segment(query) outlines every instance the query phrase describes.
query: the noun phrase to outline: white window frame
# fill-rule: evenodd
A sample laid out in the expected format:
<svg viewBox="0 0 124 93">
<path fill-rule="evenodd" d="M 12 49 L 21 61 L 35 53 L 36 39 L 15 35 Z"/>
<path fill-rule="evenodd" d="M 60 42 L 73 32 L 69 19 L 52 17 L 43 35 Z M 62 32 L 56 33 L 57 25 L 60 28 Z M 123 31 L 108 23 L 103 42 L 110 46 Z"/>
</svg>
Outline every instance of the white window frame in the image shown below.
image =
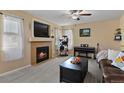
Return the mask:
<svg viewBox="0 0 124 93">
<path fill-rule="evenodd" d="M 10 61 L 13 61 L 18 60 L 24 57 L 24 35 L 23 37 L 24 33 L 23 30 L 24 32 L 23 23 L 23 19 L 19 18 L 13 16 L 3 15 L 2 20 L 3 18 L 3 25 L 2 29 L 3 27 L 2 32 L 2 48 L 3 54 L 2 58 L 3 56 L 3 61 L 8 61 L 6 62 Z M 17 33 L 11 32 L 3 32 L 6 30 L 5 27 L 6 26 L 10 26 L 5 23 L 5 22 L 7 19 L 14 22 L 14 21 L 17 22 L 19 22 L 15 24 L 19 26 L 16 27 L 18 27 L 18 31 Z M 9 36 L 11 37 L 8 36 L 8 38 L 10 38 L 10 41 L 12 41 L 13 44 L 4 45 L 11 42 L 8 42 L 5 43 L 6 39 L 4 37 L 8 35 L 11 35 Z M 18 38 L 15 38 L 15 43 L 14 41 L 14 38 L 13 37 L 17 37 Z M 13 42 L 12 39 L 12 37 L 13 38 Z M 15 44 L 15 45 L 14 47 L 14 42 Z"/>
</svg>

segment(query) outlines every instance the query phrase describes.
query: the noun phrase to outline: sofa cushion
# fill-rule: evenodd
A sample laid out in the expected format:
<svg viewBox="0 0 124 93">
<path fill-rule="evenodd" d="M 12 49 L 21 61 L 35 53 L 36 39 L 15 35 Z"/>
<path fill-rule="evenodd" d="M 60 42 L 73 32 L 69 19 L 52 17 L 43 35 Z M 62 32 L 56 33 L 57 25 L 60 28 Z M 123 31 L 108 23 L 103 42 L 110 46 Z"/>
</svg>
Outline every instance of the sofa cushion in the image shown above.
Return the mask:
<svg viewBox="0 0 124 93">
<path fill-rule="evenodd" d="M 111 65 L 112 61 L 107 59 L 103 59 L 99 61 L 100 66 L 104 67 L 107 66 L 113 66 Z"/>
<path fill-rule="evenodd" d="M 97 62 L 98 62 L 103 59 L 107 59 L 108 57 L 108 51 L 106 50 L 102 50 L 99 52 L 98 53 L 96 57 L 97 58 Z"/>
<path fill-rule="evenodd" d="M 111 65 L 112 67 L 111 62 L 113 62 L 107 59 L 102 59 L 101 61 L 100 59 L 99 66 L 102 72 L 103 72 L 105 67 L 109 67 L 110 66 L 111 68 Z"/>
<path fill-rule="evenodd" d="M 124 53 L 122 52 L 121 51 L 112 63 L 112 65 L 117 67 L 121 69 L 122 70 L 124 70 L 123 67 L 124 69 Z"/>
<path fill-rule="evenodd" d="M 108 59 L 114 61 L 114 60 L 120 52 L 120 51 L 108 49 Z"/>
</svg>

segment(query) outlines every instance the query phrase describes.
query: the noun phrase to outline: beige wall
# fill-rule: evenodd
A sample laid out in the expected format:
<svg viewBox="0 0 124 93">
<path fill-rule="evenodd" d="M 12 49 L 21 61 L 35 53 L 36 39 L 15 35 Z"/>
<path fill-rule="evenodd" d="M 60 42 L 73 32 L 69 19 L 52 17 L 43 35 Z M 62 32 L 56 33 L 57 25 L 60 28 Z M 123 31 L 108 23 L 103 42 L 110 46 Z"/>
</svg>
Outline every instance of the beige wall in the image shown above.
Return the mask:
<svg viewBox="0 0 124 93">
<path fill-rule="evenodd" d="M 121 45 L 121 50 L 124 51 L 124 14 L 120 19 L 120 26 L 122 34 L 122 38 Z"/>
<path fill-rule="evenodd" d="M 114 39 L 114 33 L 116 32 L 115 29 L 117 29 L 119 27 L 120 23 L 120 19 L 116 19 L 114 20 L 102 21 L 98 22 L 83 24 L 74 25 L 68 26 L 64 26 L 64 29 L 73 29 L 74 40 L 74 44 L 75 46 L 79 46 L 82 43 L 87 43 L 91 46 L 96 47 L 97 42 L 98 43 L 100 44 L 100 48 L 102 49 L 106 49 L 110 48 L 115 49 L 120 49 L 120 41 L 116 41 L 112 40 Z M 81 29 L 82 28 L 91 28 L 91 36 L 89 37 L 79 37 L 79 29 Z"/>
<path fill-rule="evenodd" d="M 6 72 L 14 69 L 28 65 L 32 64 L 31 63 L 31 43 L 29 42 L 29 38 L 31 38 L 32 34 L 31 35 L 32 31 L 32 20 L 38 20 L 42 22 L 44 22 L 48 24 L 49 24 L 51 29 L 55 27 L 58 27 L 58 25 L 54 24 L 39 18 L 37 18 L 25 13 L 26 12 L 20 11 L 0 11 L 0 12 L 4 12 L 2 13 L 10 15 L 18 16 L 22 18 L 24 18 L 24 34 L 25 38 L 24 42 L 25 40 L 24 49 L 25 49 L 24 52 L 24 58 L 14 61 L 10 62 L 4 62 L 3 63 L 2 58 L 0 53 L 0 73 Z M 1 29 L 0 32 L 2 32 Z M 53 48 L 54 50 L 54 47 Z"/>
</svg>

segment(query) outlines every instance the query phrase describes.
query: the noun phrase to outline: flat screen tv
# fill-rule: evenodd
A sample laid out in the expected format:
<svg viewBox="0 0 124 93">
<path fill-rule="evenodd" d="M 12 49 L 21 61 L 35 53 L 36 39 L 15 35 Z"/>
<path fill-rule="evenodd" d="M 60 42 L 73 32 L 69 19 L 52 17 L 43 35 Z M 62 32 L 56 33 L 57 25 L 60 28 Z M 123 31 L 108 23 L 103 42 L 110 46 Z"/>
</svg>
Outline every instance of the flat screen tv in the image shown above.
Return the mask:
<svg viewBox="0 0 124 93">
<path fill-rule="evenodd" d="M 34 37 L 49 37 L 49 25 L 37 22 L 38 21 L 34 21 Z"/>
</svg>

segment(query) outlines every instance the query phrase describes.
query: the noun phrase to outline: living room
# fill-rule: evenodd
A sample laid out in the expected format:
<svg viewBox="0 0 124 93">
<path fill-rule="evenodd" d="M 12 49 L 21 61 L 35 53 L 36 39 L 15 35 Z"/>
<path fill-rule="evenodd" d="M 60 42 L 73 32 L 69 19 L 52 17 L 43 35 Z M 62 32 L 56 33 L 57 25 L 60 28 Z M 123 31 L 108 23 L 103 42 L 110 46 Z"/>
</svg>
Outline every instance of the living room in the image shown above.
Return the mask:
<svg viewBox="0 0 124 93">
<path fill-rule="evenodd" d="M 0 3 L 0 87 L 0 91 L 6 93 L 23 93 L 27 92 L 31 93 L 38 92 L 52 93 L 50 92 L 58 93 L 62 93 L 67 92 L 76 93 L 76 92 L 80 93 L 84 92 L 89 93 L 109 93 L 107 92 L 113 93 L 122 92 L 124 88 L 123 87 L 123 67 L 115 67 L 123 65 L 123 57 L 124 41 L 123 43 L 124 17 L 123 11 L 124 9 L 123 0 L 61 0 L 1 0 Z M 32 51 L 32 44 L 43 47 L 42 51 L 44 51 L 44 42 L 49 52 L 49 58 L 39 63 L 36 63 L 36 59 L 32 59 L 36 51 Z M 46 26 L 49 26 L 49 38 L 34 38 L 34 21 Z M 72 38 L 68 42 L 68 51 L 65 52 L 66 56 L 60 56 L 60 47 L 60 42 L 59 38 L 62 39 L 62 37 L 60 36 L 67 35 L 69 31 L 68 39 Z M 69 13 L 70 10 L 86 10 L 89 16 L 80 16 L 77 12 L 76 17 Z M 84 81 L 78 81 L 82 83 L 65 83 L 68 81 L 64 81 L 67 77 L 71 80 L 75 78 L 78 80 L 84 78 Z M 46 57 L 46 53 L 40 53 L 41 55 L 36 57 Z M 62 14 L 59 12 L 66 11 L 66 13 Z M 86 49 L 91 49 L 92 49 L 91 53 Z M 51 46 L 53 42 L 56 46 Z M 80 54 L 80 49 L 84 52 Z M 63 67 L 68 67 L 64 71 Z M 41 46 L 38 42 L 42 42 Z M 74 54 L 78 56 L 74 58 Z M 115 56 L 116 57 L 120 57 L 115 60 Z M 118 65 L 112 64 L 114 63 L 120 64 Z M 66 75 L 65 79 L 62 75 Z M 94 53 L 96 58 L 94 60 Z M 85 53 L 82 49 L 86 50 Z M 57 9 L 59 13 L 55 11 Z M 108 60 L 109 58 L 114 60 Z M 123 12 L 118 12 L 121 10 Z M 69 43 L 71 40 L 71 45 Z M 61 72 L 66 72 L 64 73 L 59 73 Z M 81 78 L 78 76 L 81 75 Z M 16 29 L 16 31 L 12 29 Z M 99 12 L 98 14 L 97 9 Z M 95 47 L 95 54 L 94 52 Z M 39 50 L 39 48 L 36 49 Z"/>
<path fill-rule="evenodd" d="M 74 47 L 77 46 L 81 46 L 81 44 L 88 44 L 89 47 L 94 47 L 96 51 L 95 52 L 95 57 L 99 51 L 104 50 L 112 49 L 115 50 L 122 51 L 124 47 L 123 39 L 119 38 L 115 38 L 118 28 L 120 32 L 120 28 L 121 30 L 121 34 L 123 38 L 124 13 L 124 11 L 120 10 L 94 10 L 86 11 L 80 10 L 80 12 L 87 13 L 91 16 L 86 16 L 78 15 L 78 19 L 73 19 L 71 12 L 75 13 L 79 10 L 24 10 L 26 11 L 18 10 L 0 10 L 0 21 L 1 25 L 0 30 L 0 44 L 1 48 L 0 59 L 0 82 L 24 82 L 22 83 L 28 82 L 51 83 L 58 83 L 60 78 L 59 75 L 59 65 L 74 55 Z M 101 83 L 102 81 L 102 76 L 100 71 L 99 64 L 97 64 L 97 60 L 92 59 L 93 54 L 88 54 L 91 58 L 88 59 L 88 71 L 92 73 L 88 73 L 85 78 L 85 83 Z M 19 24 L 19 29 L 21 26 L 23 32 L 19 33 L 19 38 L 22 38 L 17 40 L 14 38 L 18 38 L 17 34 L 16 32 L 12 38 L 11 38 L 10 34 L 12 33 L 8 32 L 11 28 L 10 24 L 8 23 L 7 25 L 7 21 L 10 22 L 13 20 L 18 20 Z M 60 52 L 60 39 L 65 35 L 69 38 L 68 47 L 68 53 L 67 51 L 68 56 L 59 56 Z M 39 47 L 43 47 L 43 51 L 45 46 L 49 47 L 47 55 L 48 59 L 44 61 L 39 61 L 38 63 L 36 62 L 37 58 L 37 51 Z M 48 34 L 46 37 L 38 35 L 40 34 L 39 32 L 35 33 L 35 25 L 38 25 L 36 24 L 41 24 L 45 26 L 48 30 L 47 34 Z M 81 31 L 87 30 L 88 27 L 89 31 L 88 36 L 82 36 Z M 4 27 L 8 26 L 9 30 Z M 3 29 L 6 29 L 5 34 L 3 30 Z M 6 37 L 7 35 L 8 39 L 3 37 Z M 39 73 L 40 69 L 42 71 Z M 12 48 L 8 48 L 6 47 L 11 47 Z M 83 55 L 85 54 L 80 54 Z M 50 71 L 53 70 L 52 72 Z M 43 76 L 41 75 L 44 74 Z"/>
</svg>

